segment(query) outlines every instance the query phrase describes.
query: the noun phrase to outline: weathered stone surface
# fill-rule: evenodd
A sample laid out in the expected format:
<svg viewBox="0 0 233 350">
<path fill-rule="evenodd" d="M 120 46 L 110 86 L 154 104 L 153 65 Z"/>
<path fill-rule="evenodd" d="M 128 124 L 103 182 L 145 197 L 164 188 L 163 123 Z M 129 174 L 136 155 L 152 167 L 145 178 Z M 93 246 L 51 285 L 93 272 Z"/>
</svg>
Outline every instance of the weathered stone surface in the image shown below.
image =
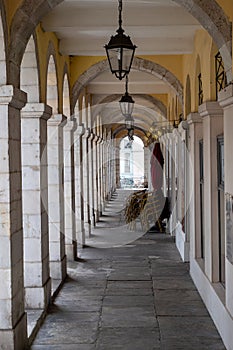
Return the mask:
<svg viewBox="0 0 233 350">
<path fill-rule="evenodd" d="M 81 263 L 75 262 L 69 264 L 69 277 L 59 295 L 33 345 L 32 350 L 110 350 L 143 350 L 171 350 L 198 349 L 225 350 L 224 346 L 208 313 L 189 275 L 189 265 L 182 263 L 172 237 L 162 234 L 148 234 L 129 245 L 116 248 L 102 249 L 93 246 L 83 249 L 82 254 L 84 259 Z M 105 213 L 104 221 L 97 224 L 98 233 L 108 230 L 115 212 L 114 206 L 110 205 Z"/>
</svg>

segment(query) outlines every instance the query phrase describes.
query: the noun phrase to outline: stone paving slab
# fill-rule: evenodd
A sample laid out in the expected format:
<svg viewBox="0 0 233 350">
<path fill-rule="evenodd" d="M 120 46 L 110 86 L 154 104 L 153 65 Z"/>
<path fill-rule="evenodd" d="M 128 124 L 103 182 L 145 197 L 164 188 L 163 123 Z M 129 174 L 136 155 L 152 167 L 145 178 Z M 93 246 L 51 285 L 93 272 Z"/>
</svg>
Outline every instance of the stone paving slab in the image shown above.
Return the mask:
<svg viewBox="0 0 233 350">
<path fill-rule="evenodd" d="M 125 350 L 151 350 L 160 349 L 159 333 L 158 329 L 138 327 L 139 328 L 130 328 L 126 329 L 120 328 L 105 328 L 101 329 L 98 341 L 97 342 L 97 349 L 100 350 L 120 349 Z"/>
<path fill-rule="evenodd" d="M 50 322 L 48 317 L 43 326 L 40 330 L 35 340 L 34 345 L 50 345 L 71 344 L 69 345 L 78 344 L 94 344 L 97 338 L 98 332 L 98 324 L 95 322 L 87 322 L 81 325 L 74 321 L 68 320 L 68 319 L 64 322 Z"/>
<path fill-rule="evenodd" d="M 139 327 L 142 325 L 145 327 L 157 327 L 157 321 L 155 315 L 154 309 L 150 306 L 135 307 L 129 306 L 121 307 L 123 306 L 112 305 L 114 306 L 104 306 L 102 309 L 102 327 L 112 327 L 110 328 L 117 327 Z"/>
<path fill-rule="evenodd" d="M 87 247 L 81 250 L 80 254 L 83 259 L 78 262 L 69 263 L 68 268 L 69 277 L 61 290 L 52 307 L 31 348 L 33 350 L 178 350 L 224 350 L 225 348 L 215 327 L 195 287 L 189 274 L 189 265 L 182 263 L 174 243 L 174 237 L 164 234 L 147 234 L 143 236 L 138 240 L 122 247 L 104 249 L 93 247 Z M 101 222 L 96 234 L 105 230 L 104 235 L 111 235 L 113 231 L 107 229 L 113 220 L 117 223 L 117 214 L 114 205 L 105 212 L 104 222 Z"/>
<path fill-rule="evenodd" d="M 56 304 L 62 312 L 100 312 L 102 305 L 102 301 L 103 297 L 101 296 L 96 297 L 90 296 L 85 296 L 78 298 L 74 300 L 67 300 L 66 296 L 63 295 L 58 297 L 55 302 L 55 306 Z"/>
<path fill-rule="evenodd" d="M 191 279 L 189 276 L 178 276 L 175 278 L 161 276 L 157 276 L 155 280 L 155 276 L 153 279 L 153 287 L 156 291 L 157 289 L 164 290 L 171 290 L 169 289 L 175 290 L 179 290 L 183 289 L 196 290 L 196 288 Z"/>
<path fill-rule="evenodd" d="M 161 344 L 160 350 L 191 350 L 226 350 L 225 346 L 221 343 L 221 339 L 218 339 L 218 341 L 214 340 L 216 339 L 209 338 L 198 337 L 194 336 L 191 340 L 190 337 L 184 338 L 170 338 L 162 341 Z"/>
<path fill-rule="evenodd" d="M 160 317 L 159 315 L 158 319 L 161 335 L 161 340 L 176 337 L 184 338 L 191 337 L 189 338 L 196 337 L 203 337 L 210 338 L 216 341 L 219 341 L 220 337 L 210 317 L 209 316 L 203 317 L 204 316 L 192 317 L 189 316 L 187 317 L 182 316 L 182 317 L 177 316 L 173 317 Z"/>
<path fill-rule="evenodd" d="M 96 349 L 95 344 L 61 344 L 51 345 L 45 344 L 47 345 L 33 345 L 31 348 L 31 350 L 94 350 Z"/>
<path fill-rule="evenodd" d="M 114 296 L 105 296 L 105 297 L 103 301 L 103 306 L 126 306 L 124 307 L 131 306 L 149 306 L 153 305 L 154 299 L 153 301 L 153 296 L 147 295 L 146 296 L 142 295 L 132 296 L 124 295 L 116 296 L 118 295 Z"/>
</svg>

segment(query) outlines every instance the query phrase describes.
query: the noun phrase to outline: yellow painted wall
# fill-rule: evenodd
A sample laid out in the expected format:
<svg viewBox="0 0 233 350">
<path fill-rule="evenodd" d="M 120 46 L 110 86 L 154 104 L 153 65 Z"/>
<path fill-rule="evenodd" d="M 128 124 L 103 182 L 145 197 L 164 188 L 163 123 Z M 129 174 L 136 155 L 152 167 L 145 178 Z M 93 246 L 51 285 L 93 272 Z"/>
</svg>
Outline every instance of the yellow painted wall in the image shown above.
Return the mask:
<svg viewBox="0 0 233 350">
<path fill-rule="evenodd" d="M 74 56 L 70 58 L 70 67 L 71 71 L 70 75 L 71 81 L 70 79 L 71 86 L 73 86 L 80 76 L 82 74 L 93 65 L 107 58 L 106 57 L 106 56 Z"/>
<path fill-rule="evenodd" d="M 216 1 L 222 8 L 231 21 L 233 20 L 233 1 L 231 0 L 216 0 Z"/>
<path fill-rule="evenodd" d="M 70 79 L 69 66 L 70 68 L 70 60 L 68 56 L 62 56 L 59 52 L 59 43 L 57 38 L 55 34 L 48 32 L 44 32 L 40 25 L 36 29 L 36 34 L 37 40 L 40 70 L 40 91 L 42 102 L 46 103 L 46 93 L 47 87 L 46 89 L 47 75 L 47 66 L 49 57 L 48 56 L 48 49 L 50 41 L 53 45 L 55 50 L 55 60 L 57 70 L 58 92 L 59 107 L 58 108 L 60 114 L 62 111 L 63 95 L 62 90 L 63 92 L 63 75 L 65 64 L 67 64 L 68 70 L 68 79 Z"/>
<path fill-rule="evenodd" d="M 4 0 L 5 7 L 7 20 L 7 23 L 10 24 L 14 15 L 16 11 L 23 2 L 23 0 Z M 10 25 L 7 27 L 10 28 Z"/>
<path fill-rule="evenodd" d="M 191 94 L 191 111 L 193 112 L 197 111 L 198 105 L 198 97 L 196 92 L 197 74 L 196 68 L 197 58 L 199 54 L 201 68 L 202 80 L 204 95 L 204 101 L 214 100 L 216 96 L 215 95 L 215 90 L 212 85 L 215 84 L 214 77 L 214 73 L 212 69 L 214 63 L 214 59 L 213 54 L 211 57 L 211 53 L 215 53 L 219 50 L 213 48 L 213 43 L 212 39 L 209 35 L 205 30 L 198 30 L 195 36 L 194 45 L 194 52 L 190 55 L 184 55 L 183 60 L 183 77 L 182 81 L 184 88 L 184 96 L 185 94 L 186 80 L 188 75 L 190 76 Z"/>
<path fill-rule="evenodd" d="M 151 96 L 159 100 L 164 103 L 165 107 L 167 105 L 168 99 L 168 94 L 151 94 Z"/>
<path fill-rule="evenodd" d="M 181 81 L 182 81 L 182 65 L 183 55 L 145 55 L 141 56 L 138 56 L 144 59 L 149 60 L 155 63 L 159 64 L 164 67 L 171 72 Z"/>
</svg>

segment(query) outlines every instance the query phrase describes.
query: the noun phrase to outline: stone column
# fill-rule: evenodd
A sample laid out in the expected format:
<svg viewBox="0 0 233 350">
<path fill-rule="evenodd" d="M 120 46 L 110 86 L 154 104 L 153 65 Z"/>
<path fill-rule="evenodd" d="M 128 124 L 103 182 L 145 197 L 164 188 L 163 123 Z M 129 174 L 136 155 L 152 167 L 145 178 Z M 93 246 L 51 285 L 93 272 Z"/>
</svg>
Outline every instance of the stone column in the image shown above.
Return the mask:
<svg viewBox="0 0 233 350">
<path fill-rule="evenodd" d="M 64 128 L 64 215 L 65 237 L 66 255 L 69 260 L 76 260 L 77 256 L 77 242 L 75 220 L 75 205 L 74 174 L 74 132 L 77 127 L 76 120 L 69 120 Z"/>
<path fill-rule="evenodd" d="M 21 140 L 20 109 L 25 105 L 26 99 L 26 94 L 10 85 L 6 86 L 0 86 L 0 119 L 1 123 L 0 134 L 0 159 L 1 163 L 0 172 L 0 242 L 0 311 L 0 347 L 4 349 L 24 350 L 27 346 L 27 326 L 26 315 L 24 307 L 23 245 L 22 214 L 21 159 Z"/>
<path fill-rule="evenodd" d="M 23 212 L 24 251 L 24 271 L 25 293 L 25 302 L 26 308 L 31 308 L 46 309 L 51 295 L 51 282 L 49 272 L 49 247 L 48 224 L 48 216 L 47 212 L 48 204 L 48 186 L 47 163 L 47 120 L 51 117 L 52 109 L 48 106 L 41 103 L 27 103 L 21 113 L 21 130 L 22 138 L 21 142 L 22 152 L 22 190 Z"/>
<path fill-rule="evenodd" d="M 102 206 L 103 210 L 105 210 L 106 198 L 106 169 L 107 155 L 106 144 L 106 140 L 103 140 L 101 144 L 101 149 L 102 167 L 102 181 L 101 179 L 102 185 L 102 195 L 101 193 L 102 199 Z"/>
<path fill-rule="evenodd" d="M 74 133 L 74 160 L 75 182 L 75 218 L 76 234 L 78 247 L 82 248 L 85 244 L 85 239 L 84 218 L 84 214 L 83 191 L 83 173 L 82 166 L 83 168 L 82 157 L 82 136 L 84 133 L 84 129 L 83 124 L 78 126 Z"/>
<path fill-rule="evenodd" d="M 189 141 L 188 146 L 190 161 L 189 171 L 187 175 L 188 181 L 187 187 L 188 193 L 190 200 L 188 215 L 188 225 L 187 230 L 190 234 L 190 264 L 192 264 L 192 260 L 200 257 L 199 253 L 200 251 L 200 234 L 201 230 L 200 223 L 200 173 L 199 150 L 199 142 L 202 138 L 202 119 L 198 113 L 191 113 L 188 117 L 187 121 L 189 126 Z M 199 239 L 196 238 L 199 237 Z"/>
<path fill-rule="evenodd" d="M 226 88 L 219 93 L 219 101 L 221 106 L 224 110 L 224 168 L 225 176 L 224 180 L 226 200 L 232 201 L 233 193 L 233 183 L 232 179 L 233 169 L 233 139 L 232 135 L 233 125 L 233 85 L 231 84 Z M 233 268 L 232 249 L 233 235 L 231 227 L 231 218 L 226 218 L 226 273 L 225 277 L 226 283 L 226 306 L 232 317 L 233 317 Z"/>
<path fill-rule="evenodd" d="M 110 191 L 111 193 L 110 186 L 110 150 L 111 152 L 110 140 L 107 140 L 105 146 L 105 181 L 105 193 L 104 197 L 106 202 L 110 200 L 111 196 Z"/>
<path fill-rule="evenodd" d="M 91 129 L 87 128 L 82 136 L 82 148 L 83 156 L 82 154 L 83 172 L 83 187 L 84 217 L 84 226 L 86 238 L 91 236 L 91 228 L 90 211 L 89 192 L 90 194 L 89 183 L 89 176 L 90 178 L 89 169 L 89 149 L 88 140 L 90 136 L 90 130 Z"/>
<path fill-rule="evenodd" d="M 65 116 L 58 114 L 53 116 L 48 122 L 48 204 L 49 226 L 50 256 L 50 268 L 52 280 L 52 284 L 56 279 L 60 282 L 63 281 L 66 276 L 66 263 L 65 246 L 64 223 L 64 176 L 63 171 L 64 167 L 63 146 L 63 127 L 65 123 Z"/>
<path fill-rule="evenodd" d="M 99 218 L 99 201 L 98 182 L 98 143 L 99 137 L 95 135 L 93 141 L 93 180 L 94 198 L 94 206 L 95 218 L 95 222 L 98 222 Z"/>
<path fill-rule="evenodd" d="M 148 147 L 144 147 L 144 184 L 145 182 L 149 183 L 148 182 L 150 176 L 149 172 L 150 174 L 150 152 Z"/>
<path fill-rule="evenodd" d="M 99 214 L 101 217 L 103 210 L 103 205 L 102 190 L 103 184 L 102 179 L 103 181 L 102 174 L 103 161 L 102 156 L 102 145 L 103 139 L 100 137 L 99 136 L 97 149 L 98 161 L 98 189 L 99 207 Z"/>
<path fill-rule="evenodd" d="M 186 145 L 187 139 L 187 133 L 188 125 L 186 121 L 183 121 L 179 126 L 179 135 L 177 140 L 178 142 L 178 181 L 177 204 L 177 213 L 176 236 L 176 245 L 178 249 L 183 261 L 189 261 L 189 251 L 190 247 L 189 238 L 189 231 L 185 231 L 184 224 L 185 226 L 185 218 L 187 209 L 187 205 L 189 204 L 188 196 L 186 196 L 186 192 L 187 186 L 186 187 L 187 175 L 188 177 L 187 171 L 189 164 L 189 157 Z"/>
<path fill-rule="evenodd" d="M 204 161 L 204 175 L 205 179 L 204 194 L 204 216 L 205 238 L 205 272 L 211 282 L 215 282 L 218 281 L 218 264 L 215 262 L 218 261 L 218 245 L 215 243 L 218 242 L 218 189 L 217 156 L 217 136 L 223 133 L 223 111 L 218 102 L 204 102 L 199 108 L 199 113 L 203 120 L 203 131 Z"/>
<path fill-rule="evenodd" d="M 116 188 L 120 188 L 121 187 L 120 180 L 120 148 L 121 147 L 117 146 L 115 148 L 115 168 L 116 176 L 115 174 L 116 180 Z"/>
<path fill-rule="evenodd" d="M 95 135 L 92 133 L 91 133 L 88 139 L 88 152 L 89 172 L 89 200 L 90 216 L 90 220 L 91 226 L 95 227 L 95 218 L 94 199 L 94 163 L 93 165 L 94 158 L 94 154 L 93 156 L 94 149 L 93 142 Z"/>
<path fill-rule="evenodd" d="M 177 191 L 177 155 L 176 151 L 177 143 L 177 133 L 176 128 L 173 132 L 168 134 L 169 159 L 169 195 L 171 210 L 171 215 L 168 223 L 169 231 L 170 235 L 175 235 L 175 231 L 177 220 L 177 197 L 176 199 Z"/>
</svg>

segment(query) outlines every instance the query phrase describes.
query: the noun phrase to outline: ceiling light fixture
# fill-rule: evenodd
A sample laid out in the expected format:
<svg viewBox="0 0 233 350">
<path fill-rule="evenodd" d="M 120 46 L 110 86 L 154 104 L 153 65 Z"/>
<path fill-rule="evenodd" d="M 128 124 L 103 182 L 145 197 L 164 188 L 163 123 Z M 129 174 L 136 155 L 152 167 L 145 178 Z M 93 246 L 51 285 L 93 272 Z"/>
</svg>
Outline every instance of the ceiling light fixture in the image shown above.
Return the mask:
<svg viewBox="0 0 233 350">
<path fill-rule="evenodd" d="M 112 73 L 121 81 L 130 71 L 135 51 L 136 47 L 132 42 L 129 36 L 125 35 L 122 26 L 122 0 L 118 0 L 119 4 L 118 8 L 119 12 L 119 27 L 116 32 L 118 33 L 114 36 L 111 36 L 109 43 L 105 45 L 105 48 L 110 67 Z"/>
<path fill-rule="evenodd" d="M 134 105 L 134 101 L 130 95 L 129 96 L 128 89 L 128 75 L 126 75 L 125 93 L 121 98 L 121 99 L 119 102 L 122 115 L 126 118 L 127 118 L 131 117 L 133 110 Z"/>
</svg>

